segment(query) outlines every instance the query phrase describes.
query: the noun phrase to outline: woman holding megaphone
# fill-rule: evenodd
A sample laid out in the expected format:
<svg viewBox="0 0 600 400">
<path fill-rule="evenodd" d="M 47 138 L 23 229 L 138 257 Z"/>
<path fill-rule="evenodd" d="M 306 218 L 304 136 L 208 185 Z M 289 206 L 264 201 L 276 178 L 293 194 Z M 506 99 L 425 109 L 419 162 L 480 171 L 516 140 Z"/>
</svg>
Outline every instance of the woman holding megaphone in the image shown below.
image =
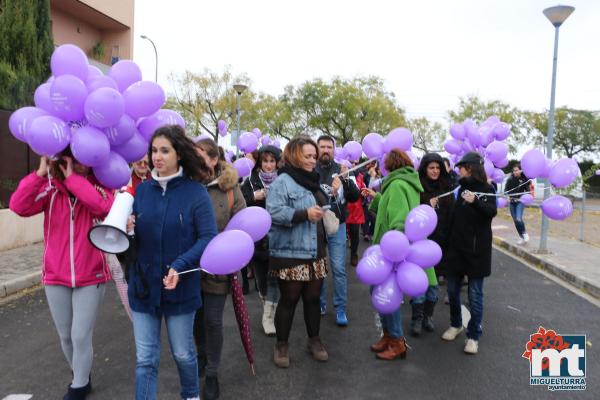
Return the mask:
<svg viewBox="0 0 600 400">
<path fill-rule="evenodd" d="M 111 191 L 101 186 L 90 172 L 89 168 L 77 162 L 67 148 L 55 161 L 42 156 L 38 170 L 22 179 L 10 200 L 10 209 L 20 216 L 27 217 L 44 212 L 44 254 L 42 268 L 42 281 L 52 316 L 61 341 L 61 346 L 73 373 L 73 378 L 64 399 L 84 399 L 91 390 L 90 374 L 93 360 L 92 337 L 96 319 L 105 291 L 105 282 L 111 278 L 103 253 L 88 241 L 86 234 L 97 219 L 103 219 L 109 212 L 114 198 Z"/>
<path fill-rule="evenodd" d="M 182 398 L 199 398 L 200 394 L 196 351 L 193 336 L 193 327 L 196 310 L 202 306 L 200 286 L 200 272 L 196 271 L 179 276 L 179 272 L 197 267 L 206 246 L 217 233 L 214 214 L 207 191 L 201 183 L 206 177 L 206 166 L 203 159 L 197 155 L 193 143 L 178 125 L 168 125 L 157 129 L 151 140 L 149 155 L 152 179 L 137 186 L 133 209 L 137 250 L 137 260 L 129 272 L 129 301 L 131 306 L 136 346 L 136 399 L 156 399 L 158 370 L 160 357 L 160 338 L 161 322 L 164 316 L 171 350 L 179 372 Z"/>
</svg>

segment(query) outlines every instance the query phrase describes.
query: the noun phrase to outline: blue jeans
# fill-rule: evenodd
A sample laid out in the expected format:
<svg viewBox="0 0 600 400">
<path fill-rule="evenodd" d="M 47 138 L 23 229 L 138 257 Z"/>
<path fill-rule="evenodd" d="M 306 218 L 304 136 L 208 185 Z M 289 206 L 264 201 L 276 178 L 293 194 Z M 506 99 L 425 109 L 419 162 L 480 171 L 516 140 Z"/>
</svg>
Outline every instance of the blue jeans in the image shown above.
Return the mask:
<svg viewBox="0 0 600 400">
<path fill-rule="evenodd" d="M 160 345 L 161 317 L 145 313 L 136 312 L 132 310 L 132 317 L 136 347 L 136 369 L 135 400 L 142 400 L 156 399 L 157 393 L 157 380 L 160 358 Z M 179 372 L 182 398 L 197 397 L 200 393 L 197 360 L 193 336 L 193 327 L 195 312 L 191 313 L 164 317 L 166 324 L 170 347 Z"/>
<path fill-rule="evenodd" d="M 439 286 L 437 285 L 433 286 L 429 286 L 426 292 L 426 293 L 421 296 L 415 297 L 409 302 L 412 304 L 421 304 L 425 303 L 425 301 L 436 303 L 438 299 L 438 296 Z"/>
<path fill-rule="evenodd" d="M 481 326 L 483 314 L 483 282 L 484 278 L 469 278 L 468 283 L 468 296 L 470 307 L 471 318 L 467 327 L 467 337 L 474 340 L 479 340 L 482 334 L 482 328 Z M 461 305 L 460 293 L 463 277 L 458 275 L 453 275 L 449 274 L 447 277 L 447 287 L 450 309 L 450 314 L 451 326 L 457 328 L 462 326 Z"/>
<path fill-rule="evenodd" d="M 336 310 L 345 312 L 347 300 L 347 287 L 346 264 L 347 243 L 346 230 L 346 223 L 341 223 L 337 232 L 333 235 L 328 236 L 328 249 L 334 285 L 333 305 Z M 326 288 L 325 281 L 321 289 L 320 301 L 323 306 L 327 301 Z"/>
<path fill-rule="evenodd" d="M 510 202 L 510 210 L 511 216 L 514 222 L 514 224 L 520 237 L 522 237 L 526 232 L 524 221 L 523 223 L 524 204 L 520 202 Z"/>
</svg>

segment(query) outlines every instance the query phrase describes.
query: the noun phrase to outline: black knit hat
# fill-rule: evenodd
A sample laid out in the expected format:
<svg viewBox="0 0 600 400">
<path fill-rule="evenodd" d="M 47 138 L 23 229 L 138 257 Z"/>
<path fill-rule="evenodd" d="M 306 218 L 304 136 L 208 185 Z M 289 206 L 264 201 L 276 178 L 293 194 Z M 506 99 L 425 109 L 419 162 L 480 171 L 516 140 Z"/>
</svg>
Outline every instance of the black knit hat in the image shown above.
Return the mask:
<svg viewBox="0 0 600 400">
<path fill-rule="evenodd" d="M 463 156 L 459 162 L 454 165 L 458 167 L 462 165 L 472 164 L 473 165 L 482 165 L 484 164 L 484 160 L 482 156 L 478 153 L 476 152 L 469 152 Z"/>
<path fill-rule="evenodd" d="M 272 154 L 278 163 L 281 157 L 281 150 L 278 148 L 272 145 L 267 145 L 265 146 L 260 146 L 262 147 L 258 150 L 261 155 L 264 153 L 268 153 Z"/>
</svg>

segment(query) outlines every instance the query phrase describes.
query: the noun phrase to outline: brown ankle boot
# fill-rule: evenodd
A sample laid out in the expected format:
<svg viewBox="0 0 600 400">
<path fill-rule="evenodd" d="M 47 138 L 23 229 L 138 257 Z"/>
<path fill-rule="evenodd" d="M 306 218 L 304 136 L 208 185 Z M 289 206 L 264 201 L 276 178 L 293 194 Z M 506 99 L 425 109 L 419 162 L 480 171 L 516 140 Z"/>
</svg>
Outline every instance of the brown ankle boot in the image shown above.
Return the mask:
<svg viewBox="0 0 600 400">
<path fill-rule="evenodd" d="M 274 354 L 273 359 L 276 366 L 282 368 L 288 368 L 290 363 L 289 359 L 288 350 L 288 342 L 276 342 L 274 349 Z"/>
<path fill-rule="evenodd" d="M 388 341 L 392 338 L 386 330 L 383 331 L 383 336 L 380 338 L 378 342 L 370 346 L 371 351 L 378 353 L 384 351 L 387 347 Z"/>
<path fill-rule="evenodd" d="M 318 361 L 322 361 L 323 362 L 328 361 L 328 354 L 323 345 L 319 337 L 320 336 L 316 336 L 308 339 L 307 346 L 307 351 L 312 354 L 313 358 Z"/>
<path fill-rule="evenodd" d="M 405 339 L 406 338 L 402 337 L 397 339 L 393 338 L 389 339 L 387 348 L 383 351 L 376 354 L 376 357 L 383 360 L 393 360 L 399 357 L 402 359 L 406 358 L 406 350 L 407 352 Z"/>
</svg>

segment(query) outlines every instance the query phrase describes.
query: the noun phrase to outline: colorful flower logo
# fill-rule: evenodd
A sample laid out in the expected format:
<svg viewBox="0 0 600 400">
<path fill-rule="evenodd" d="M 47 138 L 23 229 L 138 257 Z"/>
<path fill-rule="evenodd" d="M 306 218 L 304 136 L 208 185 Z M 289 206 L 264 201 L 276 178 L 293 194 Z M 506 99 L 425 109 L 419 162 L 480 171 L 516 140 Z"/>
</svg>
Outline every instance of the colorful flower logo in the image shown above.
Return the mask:
<svg viewBox="0 0 600 400">
<path fill-rule="evenodd" d="M 538 349 L 542 350 L 551 349 L 555 349 L 559 352 L 570 347 L 570 343 L 564 341 L 562 335 L 557 335 L 554 330 L 547 330 L 540 326 L 537 332 L 530 336 L 530 340 L 526 344 L 526 350 L 522 355 L 522 357 L 528 359 L 531 364 L 532 352 L 533 349 Z M 547 370 L 549 366 L 549 361 L 547 357 L 542 360 L 542 370 Z M 561 362 L 565 361 L 564 357 Z"/>
</svg>

